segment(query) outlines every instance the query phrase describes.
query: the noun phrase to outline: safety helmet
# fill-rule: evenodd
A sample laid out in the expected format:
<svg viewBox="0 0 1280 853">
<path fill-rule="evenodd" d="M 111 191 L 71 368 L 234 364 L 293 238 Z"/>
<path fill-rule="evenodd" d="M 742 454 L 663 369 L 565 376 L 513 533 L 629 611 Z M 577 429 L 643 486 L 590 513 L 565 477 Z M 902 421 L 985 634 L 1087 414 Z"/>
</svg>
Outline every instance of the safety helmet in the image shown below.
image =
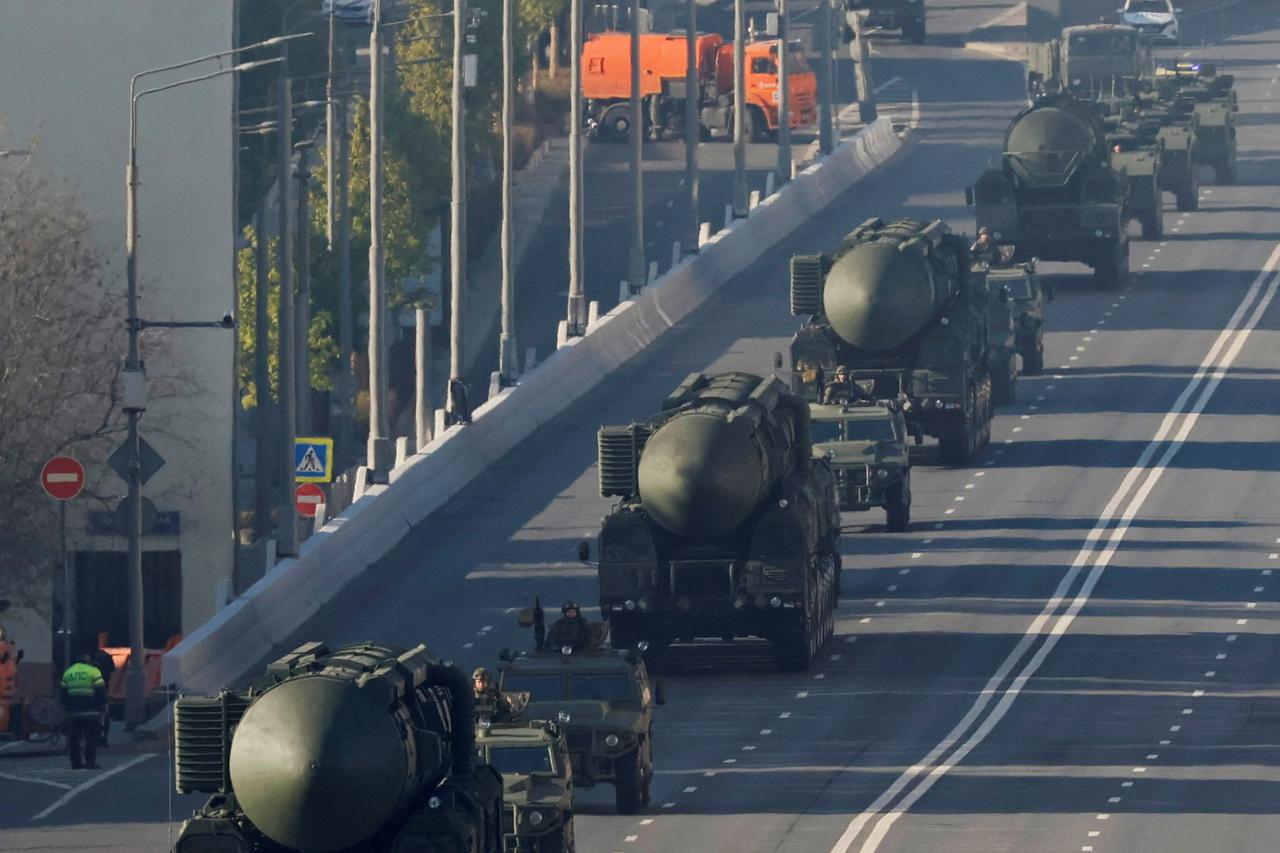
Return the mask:
<svg viewBox="0 0 1280 853">
<path fill-rule="evenodd" d="M 484 679 L 486 681 L 492 680 L 489 671 L 484 667 L 477 667 L 472 674 L 472 681 Z"/>
<path fill-rule="evenodd" d="M 567 615 L 569 611 L 580 611 L 578 604 L 572 600 L 568 600 L 562 606 L 561 611 L 562 615 Z"/>
</svg>

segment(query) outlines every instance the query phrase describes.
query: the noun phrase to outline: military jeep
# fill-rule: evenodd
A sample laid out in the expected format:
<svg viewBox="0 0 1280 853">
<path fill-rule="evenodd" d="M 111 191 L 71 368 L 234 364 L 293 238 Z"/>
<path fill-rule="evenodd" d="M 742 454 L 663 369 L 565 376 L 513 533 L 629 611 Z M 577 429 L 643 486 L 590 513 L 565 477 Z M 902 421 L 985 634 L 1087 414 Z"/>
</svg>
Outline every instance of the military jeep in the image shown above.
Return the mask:
<svg viewBox="0 0 1280 853">
<path fill-rule="evenodd" d="M 869 402 L 858 401 L 847 404 L 810 404 L 814 456 L 827 459 L 837 476 L 837 493 L 842 511 L 864 511 L 876 506 L 885 508 L 888 530 L 896 532 L 905 530 L 910 520 L 911 492 L 907 426 L 900 410 L 891 401 Z"/>
<path fill-rule="evenodd" d="M 502 775 L 504 850 L 508 853 L 574 853 L 573 802 L 573 777 L 567 744 L 560 728 L 556 722 L 492 723 L 485 718 L 477 728 L 477 751 L 482 762 L 491 766 Z"/>
<path fill-rule="evenodd" d="M 1052 299 L 1052 294 L 1036 272 L 1036 261 L 989 268 L 986 272 L 988 288 L 993 293 L 998 290 L 1001 296 L 1007 299 L 1012 312 L 1017 352 L 1021 355 L 1022 361 L 1020 373 L 1027 375 L 1038 375 L 1043 372 L 1044 358 L 1044 344 L 1043 321 L 1046 296 Z"/>
<path fill-rule="evenodd" d="M 639 650 L 601 649 L 567 653 L 568 649 L 512 655 L 505 652 L 499 667 L 498 689 L 507 694 L 529 694 L 522 716 L 526 719 L 561 720 L 572 764 L 574 784 L 581 788 L 603 783 L 614 784 L 616 808 L 620 814 L 631 814 L 648 804 L 653 773 L 653 706 L 665 704 L 661 684 L 651 682 Z"/>
</svg>

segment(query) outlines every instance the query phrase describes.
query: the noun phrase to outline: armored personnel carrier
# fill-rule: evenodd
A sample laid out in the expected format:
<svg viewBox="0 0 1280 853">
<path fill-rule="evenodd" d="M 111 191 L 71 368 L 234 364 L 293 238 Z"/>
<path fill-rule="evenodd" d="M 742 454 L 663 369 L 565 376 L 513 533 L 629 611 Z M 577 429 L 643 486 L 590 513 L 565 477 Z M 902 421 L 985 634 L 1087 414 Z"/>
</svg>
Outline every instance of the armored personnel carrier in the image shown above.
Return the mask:
<svg viewBox="0 0 1280 853">
<path fill-rule="evenodd" d="M 646 423 L 603 427 L 598 434 L 600 493 L 621 499 L 603 522 L 599 536 L 599 575 L 601 608 L 616 646 L 643 640 L 657 647 L 698 638 L 760 637 L 770 641 L 784 670 L 805 670 L 833 631 L 840 556 L 840 520 L 833 472 L 824 459 L 813 459 L 808 406 L 777 380 L 744 373 L 688 376 Z"/>
<path fill-rule="evenodd" d="M 209 802 L 183 825 L 174 848 L 177 853 L 290 853 L 447 850 L 483 853 L 503 853 L 501 777 L 492 768 L 476 762 L 472 687 L 462 671 L 438 661 L 421 645 L 407 650 L 365 642 L 331 650 L 322 643 L 307 643 L 276 661 L 245 690 L 227 690 L 214 697 L 183 696 L 175 703 L 174 734 L 177 791 L 212 793 Z"/>
<path fill-rule="evenodd" d="M 572 767 L 569 750 L 560 724 L 554 721 L 510 722 L 492 722 L 483 720 L 477 730 L 477 748 L 479 759 L 502 775 L 503 786 L 503 831 L 507 853 L 574 853 L 574 808 Z"/>
<path fill-rule="evenodd" d="M 911 496 L 911 474 L 908 444 L 910 438 L 904 418 L 894 401 L 855 401 L 847 403 L 812 404 L 810 408 L 814 435 L 813 455 L 826 459 L 836 474 L 840 508 L 845 511 L 864 511 L 877 507 L 885 509 L 888 531 L 895 532 L 906 530 L 910 520 Z"/>
<path fill-rule="evenodd" d="M 1112 168 L 1105 124 L 1095 106 L 1062 94 L 1042 99 L 1017 115 L 1006 132 L 1002 167 L 985 171 L 966 193 L 966 200 L 974 207 L 978 225 L 989 227 L 999 242 L 1016 246 L 1014 261 L 1039 259 L 1082 262 L 1093 267 L 1096 283 L 1106 289 L 1117 289 L 1127 280 L 1129 271 L 1129 244 L 1126 226 L 1130 202 L 1128 177 Z"/>
<path fill-rule="evenodd" d="M 1011 332 L 1007 306 L 993 310 L 982 277 L 972 275 L 967 239 L 951 233 L 944 223 L 870 219 L 851 232 L 832 254 L 794 256 L 791 265 L 791 311 L 807 319 L 791 342 L 792 388 L 801 397 L 819 403 L 838 367 L 845 366 L 873 399 L 901 399 L 909 428 L 937 437 L 943 459 L 951 464 L 964 464 L 990 440 L 993 374 L 1017 371 L 1010 354 L 997 345 Z M 1004 316 L 1001 324 L 991 318 Z"/>
<path fill-rule="evenodd" d="M 654 769 L 653 708 L 665 702 L 661 683 L 651 682 L 639 648 L 621 649 L 602 648 L 577 651 L 567 648 L 515 655 L 504 652 L 499 666 L 498 687 L 505 694 L 527 694 L 520 720 L 555 720 L 564 735 L 572 767 L 573 786 L 584 788 L 606 783 L 615 786 L 615 805 L 620 814 L 632 814 L 648 804 Z"/>
</svg>

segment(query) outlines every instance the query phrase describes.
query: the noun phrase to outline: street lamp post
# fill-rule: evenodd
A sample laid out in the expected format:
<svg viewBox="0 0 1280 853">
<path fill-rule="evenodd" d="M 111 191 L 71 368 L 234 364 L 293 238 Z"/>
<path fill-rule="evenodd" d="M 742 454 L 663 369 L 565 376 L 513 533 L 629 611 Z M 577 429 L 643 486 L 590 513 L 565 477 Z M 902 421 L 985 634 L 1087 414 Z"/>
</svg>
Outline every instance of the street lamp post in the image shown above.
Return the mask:
<svg viewBox="0 0 1280 853">
<path fill-rule="evenodd" d="M 583 277 L 583 149 L 582 130 L 583 114 L 581 68 L 582 38 L 582 0 L 570 0 L 570 30 L 571 52 L 570 83 L 569 178 L 569 277 L 566 325 L 566 337 L 575 337 L 583 334 L 586 316 Z"/>
<path fill-rule="evenodd" d="M 746 113 L 747 107 L 745 93 L 745 42 L 746 38 L 744 0 L 734 0 L 734 29 L 733 66 L 734 105 L 733 120 L 734 165 L 732 205 L 735 218 L 745 216 L 747 212 L 748 198 L 746 176 Z"/>
<path fill-rule="evenodd" d="M 138 422 L 146 406 L 145 376 L 139 352 L 139 334 L 146 325 L 138 318 L 138 282 L 137 259 L 138 219 L 137 195 L 138 183 L 137 147 L 139 101 L 144 97 L 186 85 L 277 63 L 279 58 L 245 63 L 137 92 L 136 83 L 144 75 L 186 66 L 217 55 L 169 67 L 141 72 L 133 77 L 130 88 L 129 153 L 126 174 L 126 250 L 128 355 L 122 377 L 124 410 L 128 421 L 128 482 L 127 509 L 129 630 L 131 653 L 125 679 L 126 693 L 126 724 L 134 727 L 143 720 L 145 708 L 144 631 L 144 596 L 142 570 L 142 478 Z M 264 43 L 226 52 L 222 56 L 239 53 Z"/>
<path fill-rule="evenodd" d="M 502 384 L 511 386 L 519 375 L 517 339 L 514 324 L 514 276 L 512 250 L 512 198 L 513 164 L 512 138 L 514 114 L 514 36 L 515 22 L 514 0 L 502 0 L 502 53 L 503 79 L 501 117 L 502 131 L 502 166 L 500 247 L 501 251 L 501 328 L 499 352 L 499 371 Z"/>
<path fill-rule="evenodd" d="M 686 0 L 687 29 L 686 34 L 686 54 L 685 137 L 686 205 L 688 209 L 686 231 L 686 245 L 689 251 L 697 251 L 700 225 L 699 198 L 699 166 L 698 157 L 701 128 L 699 113 L 700 87 L 697 46 L 697 0 Z"/>
<path fill-rule="evenodd" d="M 451 101 L 451 201 L 450 276 L 451 280 L 450 317 L 450 376 L 447 408 L 452 422 L 468 423 L 470 419 L 464 374 L 464 344 L 467 271 L 465 130 L 464 99 L 464 51 L 467 9 L 466 0 L 454 0 L 453 43 L 453 67 Z"/>
<path fill-rule="evenodd" d="M 375 477 L 382 477 L 389 469 L 391 462 L 388 418 L 386 410 L 387 374 L 383 336 L 386 311 L 386 294 L 384 281 L 385 259 L 383 244 L 382 202 L 383 182 L 382 153 L 382 66 L 382 0 L 374 0 L 372 27 L 370 37 L 370 101 L 369 105 L 370 139 L 369 175 L 370 191 L 370 241 L 368 257 L 369 279 L 368 347 L 369 391 L 369 427 L 366 464 Z"/>
<path fill-rule="evenodd" d="M 788 0 L 777 0 L 778 18 L 778 38 L 777 57 L 779 98 L 777 168 L 779 184 L 790 181 L 792 168 L 791 137 L 791 106 L 789 44 L 789 9 Z"/>
<path fill-rule="evenodd" d="M 643 145 L 645 130 L 645 123 L 641 93 L 641 77 L 640 0 L 630 0 L 630 34 L 629 38 L 630 58 L 630 164 L 632 191 L 629 273 L 630 288 L 633 293 L 639 293 L 646 283 L 647 273 L 645 254 L 643 180 Z"/>
</svg>

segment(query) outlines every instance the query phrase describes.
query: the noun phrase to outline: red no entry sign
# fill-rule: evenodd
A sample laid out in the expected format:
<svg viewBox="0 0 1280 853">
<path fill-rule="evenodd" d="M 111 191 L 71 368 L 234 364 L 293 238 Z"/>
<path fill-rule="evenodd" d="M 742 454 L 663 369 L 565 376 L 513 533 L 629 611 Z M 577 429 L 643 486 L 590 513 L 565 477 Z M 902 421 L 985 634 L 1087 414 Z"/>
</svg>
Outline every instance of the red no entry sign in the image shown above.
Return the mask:
<svg viewBox="0 0 1280 853">
<path fill-rule="evenodd" d="M 314 517 L 317 513 L 319 505 L 325 503 L 326 499 L 323 491 L 318 485 L 311 483 L 304 483 L 297 486 L 295 493 L 295 505 L 298 513 L 307 517 Z"/>
<path fill-rule="evenodd" d="M 83 466 L 76 459 L 66 456 L 54 456 L 43 466 L 41 473 L 41 483 L 46 493 L 58 500 L 66 501 L 75 498 L 83 489 L 85 482 L 85 472 Z"/>
</svg>

